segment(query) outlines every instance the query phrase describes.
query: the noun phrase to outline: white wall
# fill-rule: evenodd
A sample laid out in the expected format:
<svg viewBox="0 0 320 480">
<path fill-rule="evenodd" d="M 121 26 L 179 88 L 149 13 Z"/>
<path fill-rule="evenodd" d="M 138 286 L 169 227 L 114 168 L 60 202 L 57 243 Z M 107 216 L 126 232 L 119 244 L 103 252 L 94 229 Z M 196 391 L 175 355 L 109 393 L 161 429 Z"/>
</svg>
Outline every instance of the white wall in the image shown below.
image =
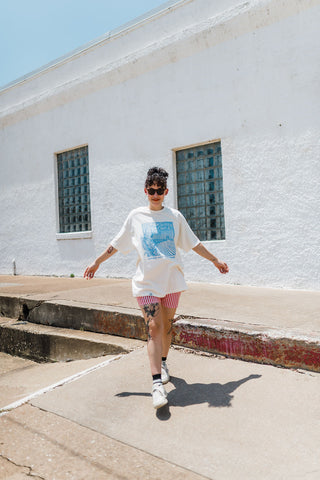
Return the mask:
<svg viewBox="0 0 320 480">
<path fill-rule="evenodd" d="M 146 170 L 152 165 L 161 165 L 170 172 L 168 206 L 175 206 L 174 163 L 172 149 L 221 138 L 224 182 L 226 241 L 206 242 L 207 247 L 230 266 L 230 274 L 222 277 L 210 264 L 193 253 L 185 255 L 185 271 L 188 280 L 263 286 L 314 289 L 319 289 L 319 171 L 317 167 L 319 155 L 319 58 L 317 45 L 320 9 L 317 1 L 289 1 L 217 2 L 213 11 L 213 2 L 194 0 L 185 2 L 113 40 L 114 54 L 118 41 L 124 57 L 101 66 L 101 46 L 62 65 L 54 68 L 1 93 L 1 179 L 0 273 L 12 273 L 11 261 L 15 257 L 18 274 L 81 275 L 86 265 L 100 253 L 118 230 L 130 209 L 145 203 L 143 188 Z M 91 239 L 56 240 L 55 152 L 88 143 L 89 147 L 90 180 L 93 234 Z M 135 266 L 135 254 L 125 257 L 118 254 L 101 267 L 100 276 L 131 276 Z M 96 60 L 101 72 L 94 75 L 92 66 Z M 127 53 L 132 40 L 136 41 L 134 53 Z M 58 86 L 58 78 L 66 80 L 66 84 Z M 159 39 L 153 32 L 163 34 Z M 230 8 L 223 12 L 222 5 Z"/>
</svg>

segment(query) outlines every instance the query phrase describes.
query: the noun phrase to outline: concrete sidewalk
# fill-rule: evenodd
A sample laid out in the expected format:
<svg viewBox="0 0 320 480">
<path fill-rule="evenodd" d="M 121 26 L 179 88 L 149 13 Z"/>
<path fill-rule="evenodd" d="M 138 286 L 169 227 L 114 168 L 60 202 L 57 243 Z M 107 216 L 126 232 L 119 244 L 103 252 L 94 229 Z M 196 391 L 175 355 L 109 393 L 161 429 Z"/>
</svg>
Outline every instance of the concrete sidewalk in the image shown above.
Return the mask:
<svg viewBox="0 0 320 480">
<path fill-rule="evenodd" d="M 140 312 L 131 296 L 130 282 L 126 280 L 96 279 L 89 282 L 75 278 L 21 277 L 1 276 L 0 281 L 0 343 L 4 338 L 4 330 L 23 335 L 40 333 L 49 337 L 62 338 L 69 351 L 74 340 L 108 345 L 108 356 L 52 363 L 40 363 L 0 353 L 0 479 L 25 480 L 31 477 L 37 480 L 203 480 L 265 480 L 318 479 L 320 468 L 318 449 L 320 438 L 319 424 L 320 378 L 318 373 L 302 370 L 290 370 L 256 363 L 242 362 L 214 354 L 220 353 L 257 362 L 319 370 L 320 333 L 318 319 L 319 293 L 192 284 L 182 297 L 178 312 L 180 318 L 176 323 L 176 342 L 180 345 L 191 345 L 193 350 L 173 345 L 168 358 L 171 379 L 167 386 L 169 405 L 156 411 L 152 408 L 151 379 L 145 342 L 131 337 L 143 337 L 145 333 Z M 105 335 L 111 329 L 113 336 Z"/>
<path fill-rule="evenodd" d="M 319 423 L 320 377 L 317 373 L 296 371 L 234 360 L 175 347 L 170 352 L 168 363 L 172 377 L 167 386 L 169 405 L 156 411 L 152 407 L 150 374 L 145 343 L 141 343 L 116 360 L 111 357 L 109 362 L 102 358 L 63 363 L 38 364 L 22 359 L 7 359 L 0 353 L 1 365 L 8 363 L 7 373 L 0 374 L 0 388 L 3 408 L 14 399 L 36 391 L 25 403 L 0 416 L 0 478 L 26 480 L 31 477 L 40 480 L 176 480 L 281 480 L 302 479 L 315 480 L 319 479 L 320 463 L 318 448 L 320 437 Z M 79 373 L 75 379 L 69 380 L 73 373 Z M 44 392 L 38 389 L 48 385 Z"/>
<path fill-rule="evenodd" d="M 291 367 L 320 371 L 320 292 L 301 291 L 235 286 L 226 286 L 197 283 L 190 283 L 187 291 L 183 293 L 177 312 L 178 320 L 175 325 L 175 344 L 215 353 L 220 353 L 235 358 Z M 9 276 L 1 275 L 0 280 L 0 298 L 1 316 L 24 319 L 31 322 L 54 326 L 72 328 L 141 339 L 145 339 L 145 328 L 138 306 L 131 293 L 131 281 L 126 279 L 94 279 L 89 281 L 79 278 Z"/>
</svg>

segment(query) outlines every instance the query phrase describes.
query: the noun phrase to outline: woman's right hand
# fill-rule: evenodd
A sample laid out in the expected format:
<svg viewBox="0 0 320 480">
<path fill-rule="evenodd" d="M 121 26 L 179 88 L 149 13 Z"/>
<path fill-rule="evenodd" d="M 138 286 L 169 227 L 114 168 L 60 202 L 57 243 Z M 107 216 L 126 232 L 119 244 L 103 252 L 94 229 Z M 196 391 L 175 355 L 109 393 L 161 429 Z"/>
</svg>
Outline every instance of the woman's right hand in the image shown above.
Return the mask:
<svg viewBox="0 0 320 480">
<path fill-rule="evenodd" d="M 94 276 L 99 267 L 99 264 L 96 264 L 94 261 L 94 263 L 87 267 L 84 273 L 84 278 L 88 280 L 88 279 L 92 279 Z"/>
</svg>

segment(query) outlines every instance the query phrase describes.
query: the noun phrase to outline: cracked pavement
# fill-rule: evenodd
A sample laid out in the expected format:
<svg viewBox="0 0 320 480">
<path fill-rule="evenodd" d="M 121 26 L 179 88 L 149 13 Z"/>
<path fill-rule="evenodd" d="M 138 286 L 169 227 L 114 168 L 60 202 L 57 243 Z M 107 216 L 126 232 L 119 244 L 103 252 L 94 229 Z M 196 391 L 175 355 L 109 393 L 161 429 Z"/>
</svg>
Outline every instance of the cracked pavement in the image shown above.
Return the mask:
<svg viewBox="0 0 320 480">
<path fill-rule="evenodd" d="M 30 476 L 34 480 L 47 480 L 42 477 L 33 474 L 31 467 L 17 464 L 8 458 L 7 458 L 0 454 L 0 478 L 7 480 L 30 480 Z"/>
</svg>

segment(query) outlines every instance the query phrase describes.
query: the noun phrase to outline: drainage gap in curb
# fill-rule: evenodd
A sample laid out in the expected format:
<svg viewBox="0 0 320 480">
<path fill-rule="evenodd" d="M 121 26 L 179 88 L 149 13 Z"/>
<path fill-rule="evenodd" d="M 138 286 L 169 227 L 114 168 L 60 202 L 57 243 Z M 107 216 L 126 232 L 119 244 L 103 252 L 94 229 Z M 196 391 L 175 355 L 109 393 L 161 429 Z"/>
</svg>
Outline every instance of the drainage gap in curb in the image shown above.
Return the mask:
<svg viewBox="0 0 320 480">
<path fill-rule="evenodd" d="M 27 321 L 29 316 L 30 310 L 26 304 L 23 304 L 22 307 L 22 316 L 19 317 L 19 320 L 25 320 Z"/>
<path fill-rule="evenodd" d="M 34 310 L 42 305 L 45 301 L 43 300 L 35 303 L 31 306 L 26 303 L 24 303 L 21 305 L 20 312 L 18 319 L 19 321 L 23 320 L 28 321 L 31 319 L 29 318 L 33 310 Z"/>
</svg>

